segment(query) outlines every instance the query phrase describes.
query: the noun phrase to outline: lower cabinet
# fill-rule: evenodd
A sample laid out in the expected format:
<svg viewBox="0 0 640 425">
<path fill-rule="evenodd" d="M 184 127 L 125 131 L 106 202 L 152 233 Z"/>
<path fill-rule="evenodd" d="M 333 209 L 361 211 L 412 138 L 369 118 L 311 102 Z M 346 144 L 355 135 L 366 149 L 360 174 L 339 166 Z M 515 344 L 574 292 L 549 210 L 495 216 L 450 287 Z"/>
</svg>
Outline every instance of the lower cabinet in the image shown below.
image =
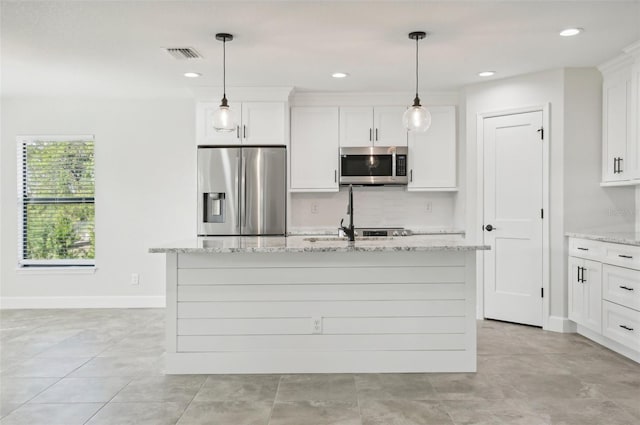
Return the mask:
<svg viewBox="0 0 640 425">
<path fill-rule="evenodd" d="M 568 318 L 578 325 L 578 332 L 620 353 L 640 362 L 640 266 L 636 265 L 640 247 L 635 246 L 575 238 L 570 238 L 569 243 L 568 272 Z"/>
<path fill-rule="evenodd" d="M 569 319 L 598 333 L 602 333 L 602 264 L 598 262 L 574 257 L 569 257 Z"/>
</svg>

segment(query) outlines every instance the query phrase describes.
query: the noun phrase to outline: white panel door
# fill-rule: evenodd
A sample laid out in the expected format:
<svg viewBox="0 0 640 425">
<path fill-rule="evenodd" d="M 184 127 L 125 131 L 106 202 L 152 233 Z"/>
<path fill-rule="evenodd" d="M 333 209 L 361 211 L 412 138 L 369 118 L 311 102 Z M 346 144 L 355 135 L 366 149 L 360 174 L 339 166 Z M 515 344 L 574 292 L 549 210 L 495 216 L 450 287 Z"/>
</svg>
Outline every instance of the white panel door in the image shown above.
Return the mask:
<svg viewBox="0 0 640 425">
<path fill-rule="evenodd" d="M 539 130 L 542 126 L 542 111 L 493 117 L 484 119 L 484 242 L 492 247 L 484 255 L 484 285 L 485 317 L 495 319 L 538 326 L 542 326 L 542 300 L 541 296 L 543 260 L 543 224 L 541 216 L 543 201 L 543 145 Z"/>
<path fill-rule="evenodd" d="M 338 107 L 294 107 L 291 111 L 291 132 L 290 165 L 291 191 L 338 191 L 338 161 L 339 157 L 338 136 Z"/>
<path fill-rule="evenodd" d="M 252 145 L 286 145 L 285 130 L 285 105 L 281 102 L 247 102 L 242 104 L 242 126 L 240 130 L 243 144 Z"/>
<path fill-rule="evenodd" d="M 242 104 L 238 103 L 230 103 L 229 106 L 233 114 L 237 127 L 235 131 L 224 133 L 216 132 L 213 127 L 213 114 L 219 108 L 220 102 L 199 102 L 196 108 L 196 141 L 197 145 L 241 145 L 240 129 L 242 114 Z"/>
<path fill-rule="evenodd" d="M 376 106 L 374 109 L 374 127 L 373 142 L 374 146 L 407 146 L 407 129 L 403 126 L 402 117 L 406 109 L 404 106 Z"/>
<path fill-rule="evenodd" d="M 373 107 L 340 107 L 340 147 L 367 147 L 372 146 L 374 134 L 373 121 Z"/>
<path fill-rule="evenodd" d="M 454 106 L 429 107 L 432 118 L 431 127 L 424 133 L 409 132 L 409 151 L 408 155 L 409 173 L 408 191 L 415 191 L 452 188 L 456 188 L 456 115 Z"/>
</svg>

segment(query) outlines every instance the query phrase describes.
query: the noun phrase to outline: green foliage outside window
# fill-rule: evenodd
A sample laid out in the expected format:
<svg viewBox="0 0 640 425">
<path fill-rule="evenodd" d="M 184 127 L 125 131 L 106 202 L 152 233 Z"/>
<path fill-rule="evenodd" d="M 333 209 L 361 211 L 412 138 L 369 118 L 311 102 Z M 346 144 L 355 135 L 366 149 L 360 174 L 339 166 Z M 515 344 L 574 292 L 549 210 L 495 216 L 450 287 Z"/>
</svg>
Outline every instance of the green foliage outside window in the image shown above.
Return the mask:
<svg viewBox="0 0 640 425">
<path fill-rule="evenodd" d="M 91 259 L 95 258 L 94 205 L 94 141 L 26 141 L 22 146 L 23 260 Z"/>
</svg>

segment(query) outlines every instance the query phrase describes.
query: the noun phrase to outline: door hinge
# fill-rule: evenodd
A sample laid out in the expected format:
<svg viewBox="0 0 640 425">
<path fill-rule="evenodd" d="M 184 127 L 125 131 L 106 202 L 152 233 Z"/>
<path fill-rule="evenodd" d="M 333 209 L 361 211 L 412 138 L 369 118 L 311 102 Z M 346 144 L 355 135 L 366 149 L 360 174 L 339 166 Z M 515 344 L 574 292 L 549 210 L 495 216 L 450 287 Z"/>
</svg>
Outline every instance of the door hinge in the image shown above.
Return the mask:
<svg viewBox="0 0 640 425">
<path fill-rule="evenodd" d="M 542 127 L 538 129 L 537 132 L 539 132 L 541 136 L 541 140 L 544 140 L 544 128 Z"/>
<path fill-rule="evenodd" d="M 544 288 L 541 288 L 541 298 L 544 298 Z"/>
<path fill-rule="evenodd" d="M 544 219 L 544 209 L 541 209 L 540 212 L 541 219 Z"/>
</svg>

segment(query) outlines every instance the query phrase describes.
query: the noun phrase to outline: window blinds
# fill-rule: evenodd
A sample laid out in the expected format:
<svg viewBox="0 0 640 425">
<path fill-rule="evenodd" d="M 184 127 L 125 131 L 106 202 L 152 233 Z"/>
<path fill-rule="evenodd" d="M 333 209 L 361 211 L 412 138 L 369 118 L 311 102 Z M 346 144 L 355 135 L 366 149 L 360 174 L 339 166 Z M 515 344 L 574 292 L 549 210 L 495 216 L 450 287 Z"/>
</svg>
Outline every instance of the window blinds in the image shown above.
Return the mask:
<svg viewBox="0 0 640 425">
<path fill-rule="evenodd" d="M 78 140 L 22 138 L 19 142 L 18 154 L 20 226 L 19 238 L 20 264 L 24 266 L 51 265 L 94 265 L 95 248 L 94 218 L 95 214 L 94 202 L 95 188 L 94 163 L 94 138 Z"/>
</svg>

